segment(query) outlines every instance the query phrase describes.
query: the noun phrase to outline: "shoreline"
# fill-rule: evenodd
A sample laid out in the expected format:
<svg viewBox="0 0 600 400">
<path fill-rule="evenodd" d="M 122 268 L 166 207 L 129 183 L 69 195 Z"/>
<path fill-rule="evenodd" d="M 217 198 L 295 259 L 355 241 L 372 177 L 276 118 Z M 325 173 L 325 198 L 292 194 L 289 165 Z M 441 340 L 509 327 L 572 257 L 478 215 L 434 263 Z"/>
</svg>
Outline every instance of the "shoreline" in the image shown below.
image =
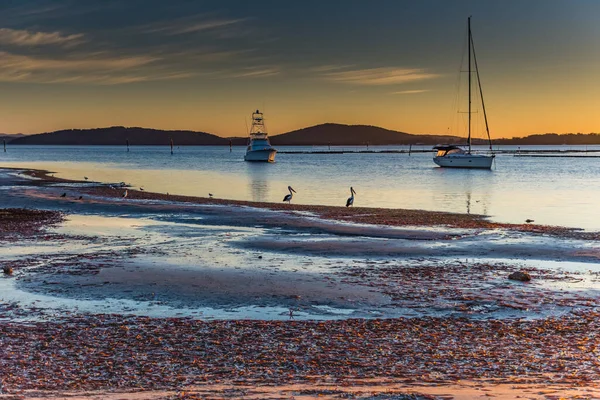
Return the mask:
<svg viewBox="0 0 600 400">
<path fill-rule="evenodd" d="M 488 221 L 488 216 L 477 214 L 466 214 L 424 210 L 359 207 L 351 207 L 276 203 L 201 197 L 142 191 L 128 187 L 118 188 L 110 188 L 108 183 L 64 179 L 51 176 L 53 172 L 44 170 L 0 167 L 0 169 L 21 171 L 26 175 L 36 179 L 39 185 L 43 185 L 49 182 L 58 183 L 98 184 L 92 187 L 75 188 L 78 192 L 89 195 L 117 199 L 122 198 L 122 192 L 127 188 L 129 199 L 144 200 L 155 200 L 171 202 L 206 205 L 239 206 L 278 211 L 313 213 L 320 219 L 361 224 L 387 226 L 393 227 L 414 226 L 434 227 L 438 226 L 465 229 L 504 229 L 526 233 L 547 235 L 565 238 L 587 240 L 600 240 L 600 231 L 585 231 L 580 228 L 576 228 L 529 223 L 517 224 Z"/>
</svg>

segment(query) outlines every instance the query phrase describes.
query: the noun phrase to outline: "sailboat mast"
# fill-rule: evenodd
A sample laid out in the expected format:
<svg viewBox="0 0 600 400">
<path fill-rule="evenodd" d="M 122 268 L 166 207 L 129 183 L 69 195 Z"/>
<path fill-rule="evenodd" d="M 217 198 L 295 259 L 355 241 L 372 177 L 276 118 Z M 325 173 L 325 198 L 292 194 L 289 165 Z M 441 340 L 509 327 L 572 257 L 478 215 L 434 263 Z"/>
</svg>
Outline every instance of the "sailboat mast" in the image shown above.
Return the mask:
<svg viewBox="0 0 600 400">
<path fill-rule="evenodd" d="M 468 17 L 468 153 L 471 154 L 471 17 Z"/>
<path fill-rule="evenodd" d="M 479 87 L 479 91 L 481 100 L 485 123 L 486 130 L 488 138 L 489 146 L 490 150 L 493 151 L 488 122 L 485 106 L 482 89 L 478 66 L 474 44 L 472 37 L 471 38 L 471 44 L 473 51 L 473 55 L 475 67 L 477 78 L 477 83 Z"/>
</svg>

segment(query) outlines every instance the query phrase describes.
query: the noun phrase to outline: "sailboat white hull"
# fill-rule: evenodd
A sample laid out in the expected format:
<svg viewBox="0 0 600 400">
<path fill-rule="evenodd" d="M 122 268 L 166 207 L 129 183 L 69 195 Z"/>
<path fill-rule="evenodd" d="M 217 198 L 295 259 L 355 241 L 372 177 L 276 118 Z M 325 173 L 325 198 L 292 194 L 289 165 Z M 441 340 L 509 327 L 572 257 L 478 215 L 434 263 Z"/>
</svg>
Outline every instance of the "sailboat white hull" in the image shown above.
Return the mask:
<svg viewBox="0 0 600 400">
<path fill-rule="evenodd" d="M 268 162 L 275 162 L 275 157 L 277 150 L 270 148 L 271 149 L 257 150 L 248 150 L 244 158 L 245 161 Z"/>
<path fill-rule="evenodd" d="M 492 164 L 494 159 L 494 155 L 468 154 L 459 154 L 455 155 L 437 156 L 433 158 L 434 162 L 441 167 L 454 168 L 486 169 L 491 169 Z"/>
</svg>

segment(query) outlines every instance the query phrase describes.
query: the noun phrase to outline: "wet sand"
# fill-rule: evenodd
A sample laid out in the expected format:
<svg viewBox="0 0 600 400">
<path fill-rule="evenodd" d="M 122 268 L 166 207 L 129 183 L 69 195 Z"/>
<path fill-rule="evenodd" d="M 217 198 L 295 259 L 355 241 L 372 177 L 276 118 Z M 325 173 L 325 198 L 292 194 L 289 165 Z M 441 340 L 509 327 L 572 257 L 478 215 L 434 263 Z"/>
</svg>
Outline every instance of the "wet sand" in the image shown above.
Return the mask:
<svg viewBox="0 0 600 400">
<path fill-rule="evenodd" d="M 127 199 L 120 198 L 123 190 L 90 183 L 59 180 L 39 171 L 28 172 L 36 180 L 11 182 L 14 201 L 58 209 L 48 212 L 9 210 L 6 218 L 19 220 L 5 229 L 13 240 L 0 257 L 0 264 L 14 266 L 15 276 L 0 278 L 0 286 L 37 300 L 5 300 L 6 290 L 0 298 L 0 397 L 109 398 L 135 398 L 314 398 L 369 398 L 413 393 L 440 398 L 526 397 L 530 398 L 597 397 L 600 378 L 598 323 L 599 274 L 597 234 L 564 228 L 490 223 L 482 216 L 417 211 L 266 204 L 186 197 L 129 190 Z M 194 312 L 206 305 L 228 309 L 251 304 L 258 307 L 254 314 L 224 310 L 216 320 Z M 534 278 L 529 284 L 507 280 L 509 272 L 526 268 Z M 0 234 L 0 247 L 10 243 Z M 115 298 L 128 306 L 117 309 Z M 63 306 L 49 306 L 55 300 Z"/>
</svg>

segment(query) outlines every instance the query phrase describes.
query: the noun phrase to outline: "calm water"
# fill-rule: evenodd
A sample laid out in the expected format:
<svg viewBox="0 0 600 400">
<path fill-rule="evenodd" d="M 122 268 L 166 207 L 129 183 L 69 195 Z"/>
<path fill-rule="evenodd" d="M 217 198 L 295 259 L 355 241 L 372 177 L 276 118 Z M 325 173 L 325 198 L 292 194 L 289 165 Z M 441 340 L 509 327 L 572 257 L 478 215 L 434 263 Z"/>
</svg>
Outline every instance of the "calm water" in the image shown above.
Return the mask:
<svg viewBox="0 0 600 400">
<path fill-rule="evenodd" d="M 600 215 L 597 204 L 600 197 L 600 158 L 528 158 L 502 154 L 497 155 L 496 167 L 490 171 L 441 169 L 432 164 L 432 153 L 402 154 L 278 154 L 274 165 L 243 162 L 244 147 L 234 147 L 231 153 L 227 147 L 180 147 L 171 155 L 168 147 L 145 146 L 133 147 L 128 154 L 122 146 L 8 146 L 8 153 L 0 153 L 0 165 L 51 169 L 60 177 L 80 179 L 87 175 L 90 180 L 106 182 L 124 182 L 151 191 L 206 196 L 209 192 L 220 198 L 279 202 L 287 192 L 288 184 L 297 190 L 292 202 L 305 204 L 345 205 L 351 184 L 357 192 L 355 206 L 406 208 L 484 214 L 497 221 L 521 222 L 530 217 L 539 223 L 600 230 Z M 280 147 L 279 150 L 326 150 L 321 148 Z M 585 149 L 585 146 L 565 146 L 554 149 Z M 372 147 L 374 150 L 403 147 Z M 521 149 L 534 148 L 521 145 Z M 599 146 L 586 146 L 592 150 Z"/>
</svg>

